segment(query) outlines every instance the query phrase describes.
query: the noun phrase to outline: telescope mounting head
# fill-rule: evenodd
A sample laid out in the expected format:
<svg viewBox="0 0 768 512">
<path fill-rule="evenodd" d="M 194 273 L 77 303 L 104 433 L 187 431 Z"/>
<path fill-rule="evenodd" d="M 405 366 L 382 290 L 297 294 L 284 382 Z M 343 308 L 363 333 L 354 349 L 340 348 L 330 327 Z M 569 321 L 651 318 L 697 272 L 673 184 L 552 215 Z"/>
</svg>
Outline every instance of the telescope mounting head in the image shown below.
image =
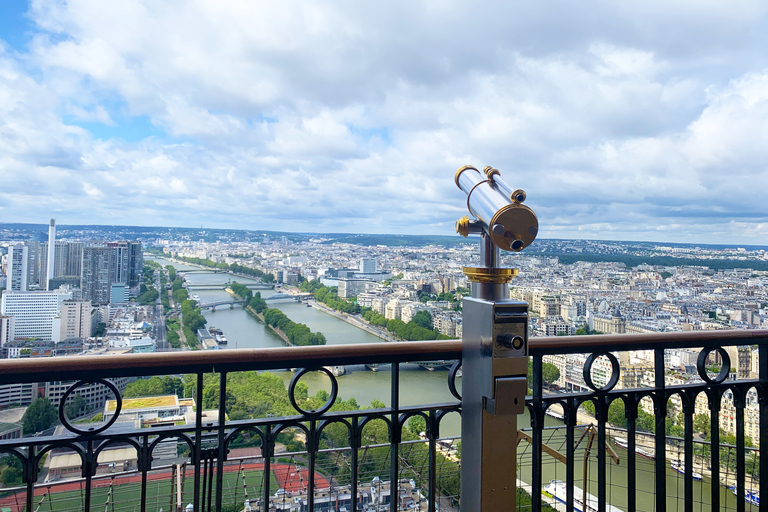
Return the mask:
<svg viewBox="0 0 768 512">
<path fill-rule="evenodd" d="M 463 166 L 455 173 L 455 184 L 467 194 L 467 206 L 470 216 L 465 216 L 456 221 L 456 232 L 465 237 L 471 234 L 480 234 L 482 238 L 481 247 L 481 267 L 464 267 L 463 271 L 472 283 L 472 297 L 493 300 L 506 299 L 507 284 L 517 273 L 517 269 L 499 267 L 500 249 L 517 252 L 522 250 L 533 242 L 538 232 L 538 219 L 532 209 L 522 203 L 526 200 L 526 193 L 520 189 L 513 189 L 502 179 L 499 171 L 489 166 L 482 172 L 472 166 Z"/>
</svg>

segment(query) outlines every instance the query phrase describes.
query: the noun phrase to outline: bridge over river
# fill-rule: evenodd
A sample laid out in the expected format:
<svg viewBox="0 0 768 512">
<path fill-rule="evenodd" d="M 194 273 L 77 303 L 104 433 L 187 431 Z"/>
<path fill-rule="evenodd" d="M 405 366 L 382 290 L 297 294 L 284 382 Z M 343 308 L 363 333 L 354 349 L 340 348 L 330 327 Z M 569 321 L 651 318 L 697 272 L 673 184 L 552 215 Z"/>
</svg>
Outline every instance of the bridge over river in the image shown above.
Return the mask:
<svg viewBox="0 0 768 512">
<path fill-rule="evenodd" d="M 200 284 L 188 285 L 187 288 L 189 290 L 224 290 L 229 287 L 232 283 L 228 281 L 227 283 L 217 284 Z M 249 289 L 254 290 L 270 289 L 274 289 L 275 285 L 268 284 L 254 283 L 241 283 Z"/>
<path fill-rule="evenodd" d="M 232 309 L 236 306 L 243 306 L 245 301 L 240 299 L 232 299 L 230 300 L 225 300 L 213 302 L 199 303 L 197 305 L 201 310 L 208 309 L 215 311 L 217 307 L 228 306 Z M 300 302 L 307 294 L 293 295 L 282 293 L 278 293 L 265 298 L 263 299 L 267 302 L 288 301 L 296 301 Z"/>
</svg>

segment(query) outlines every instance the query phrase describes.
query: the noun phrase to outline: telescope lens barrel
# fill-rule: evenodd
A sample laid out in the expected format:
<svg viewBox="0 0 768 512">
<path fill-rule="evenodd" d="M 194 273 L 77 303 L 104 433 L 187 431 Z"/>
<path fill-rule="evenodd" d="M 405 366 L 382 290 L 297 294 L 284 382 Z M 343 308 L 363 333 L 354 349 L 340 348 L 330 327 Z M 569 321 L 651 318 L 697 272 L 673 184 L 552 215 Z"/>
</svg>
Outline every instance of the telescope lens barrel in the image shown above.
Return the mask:
<svg viewBox="0 0 768 512">
<path fill-rule="evenodd" d="M 456 171 L 455 180 L 458 187 L 467 194 L 468 211 L 482 223 L 485 231 L 497 247 L 509 251 L 519 251 L 532 243 L 538 231 L 538 221 L 534 211 L 522 204 L 525 199 L 525 192 L 519 189 L 513 190 L 500 178 L 498 170 L 489 177 L 472 166 L 465 166 Z"/>
</svg>

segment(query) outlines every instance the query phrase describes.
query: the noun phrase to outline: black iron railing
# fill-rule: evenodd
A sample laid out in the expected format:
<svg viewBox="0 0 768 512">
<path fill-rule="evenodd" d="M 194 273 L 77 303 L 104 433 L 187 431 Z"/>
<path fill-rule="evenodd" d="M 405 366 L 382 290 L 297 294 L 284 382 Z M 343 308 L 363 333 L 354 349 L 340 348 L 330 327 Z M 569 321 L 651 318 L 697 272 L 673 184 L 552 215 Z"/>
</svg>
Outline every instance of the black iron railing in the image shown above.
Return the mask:
<svg viewBox="0 0 768 512">
<path fill-rule="evenodd" d="M 768 482 L 768 457 L 759 457 L 755 478 L 748 478 L 744 412 L 750 390 L 754 390 L 759 401 L 759 436 L 761 441 L 768 438 L 768 331 L 704 331 L 683 333 L 563 337 L 530 340 L 530 352 L 532 359 L 532 396 L 527 400 L 531 421 L 531 488 L 537 490 L 547 485 L 542 476 L 546 458 L 550 462 L 562 455 L 556 450 L 547 450 L 545 419 L 547 411 L 554 406 L 561 408 L 564 424 L 563 452 L 565 493 L 559 495 L 567 510 L 582 509 L 577 495 L 582 495 L 588 509 L 603 512 L 611 508 L 607 494 L 611 488 L 610 461 L 608 417 L 611 403 L 622 400 L 626 427 L 621 435 L 626 438 L 626 479 L 622 483 L 626 509 L 663 511 L 672 508 L 686 511 L 726 509 L 725 494 L 732 491 L 723 487 L 722 477 L 726 474 L 727 461 L 719 460 L 722 449 L 720 411 L 725 396 L 731 399 L 735 413 L 735 446 L 725 447 L 735 456 L 735 474 L 729 475 L 734 482 L 735 510 L 748 511 L 758 499 L 760 482 Z M 546 357 L 554 354 L 584 354 L 583 386 L 586 391 L 571 393 L 547 392 L 542 372 Z M 597 442 L 592 451 L 596 459 L 595 501 L 589 502 L 575 475 L 582 465 L 578 459 L 576 446 L 584 435 L 584 427 L 577 427 L 579 408 L 588 402 L 593 404 Z M 640 434 L 638 423 L 642 400 L 651 400 L 654 420 L 653 432 L 641 436 L 653 440 L 652 453 L 644 453 L 653 458 L 652 500 L 638 501 L 638 454 L 643 455 L 635 441 Z M 650 351 L 654 356 L 648 386 L 619 389 L 622 369 L 615 353 L 629 351 Z M 698 382 L 669 385 L 669 369 L 665 364 L 665 350 L 701 348 L 695 366 Z M 726 347 L 757 347 L 759 369 L 755 378 L 737 378 L 732 370 L 738 363 L 730 358 Z M 668 443 L 682 443 L 681 460 L 675 471 L 682 474 L 682 497 L 669 484 Z M 696 401 L 699 394 L 706 398 L 710 414 L 709 437 L 703 440 L 694 430 Z M 684 435 L 671 438 L 666 431 L 671 398 L 681 405 Z M 694 471 L 699 468 L 709 488 L 709 496 L 694 492 Z M 592 368 L 601 356 L 612 369 L 601 381 L 594 377 Z M 540 492 L 532 492 L 532 508 L 540 511 L 544 499 Z M 764 498 L 759 504 L 759 511 L 768 511 L 768 504 Z M 750 452 L 759 456 L 759 444 Z M 746 481 L 754 482 L 752 488 L 746 488 Z"/>
<path fill-rule="evenodd" d="M 0 361 L 0 385 L 65 381 L 72 383 L 59 401 L 60 433 L 0 441 L 0 451 L 17 459 L 22 469 L 23 487 L 8 489 L 0 504 L 15 510 L 136 510 L 157 512 L 157 500 L 148 505 L 154 479 L 171 480 L 164 510 L 176 510 L 188 500 L 196 511 L 244 510 L 247 489 L 242 461 L 234 471 L 245 489 L 234 504 L 225 481 L 234 466 L 227 452 L 243 435 L 250 436 L 261 453 L 252 458 L 261 471 L 260 496 L 247 496 L 251 510 L 319 510 L 345 502 L 349 510 L 373 500 L 383 507 L 386 501 L 427 501 L 414 507 L 434 509 L 439 497 L 436 483 L 441 419 L 448 413 L 460 411 L 458 399 L 449 402 L 401 406 L 400 368 L 413 369 L 409 361 L 441 361 L 448 366 L 461 359 L 461 342 L 436 342 L 242 350 L 16 360 Z M 121 415 L 127 414 L 121 391 L 113 382 L 122 377 L 191 375 L 191 396 L 195 401 L 194 422 L 147 427 L 118 428 Z M 228 403 L 238 399 L 227 393 L 229 377 L 239 372 L 282 370 L 288 367 L 295 371 L 286 391 L 296 413 L 276 417 L 267 411 L 264 417 L 227 420 Z M 388 397 L 389 405 L 372 409 L 333 411 L 338 395 L 338 380 L 327 366 L 358 365 L 386 365 L 380 369 L 390 375 L 389 389 L 380 390 L 380 397 Z M 100 383 L 114 394 L 113 410 L 103 409 L 106 415 L 100 424 L 78 422 L 68 419 L 67 406 L 80 389 Z M 66 508 L 55 486 L 61 482 L 44 479 L 42 461 L 62 450 L 79 457 L 80 474 L 65 489 L 82 495 Z M 324 405 L 308 410 L 299 382 L 308 372 L 321 372 L 331 388 Z M 105 476 L 98 457 L 110 447 L 118 446 L 136 450 L 136 472 L 124 472 L 114 461 Z M 334 449 L 345 452 L 343 459 L 337 459 L 334 470 L 344 465 L 351 468 L 346 482 L 340 483 L 318 471 L 318 459 Z M 419 443 L 426 446 L 426 467 L 405 474 L 402 452 Z M 179 463 L 153 468 L 153 454 L 168 440 L 181 446 Z M 333 425 L 340 425 L 347 431 L 348 447 L 328 447 L 322 434 Z M 422 417 L 425 430 L 423 437 L 402 443 L 402 431 L 412 417 Z M 387 433 L 384 453 L 365 434 L 368 424 L 384 423 Z M 212 403 L 203 385 L 206 379 L 217 378 L 214 418 L 204 415 L 205 403 Z M 362 483 L 359 466 L 372 463 L 370 453 L 379 450 L 379 459 L 386 456 Z M 299 438 L 304 449 L 297 453 L 275 451 L 279 444 Z M 284 487 L 289 482 L 288 471 L 301 477 L 293 492 L 277 488 L 272 474 L 281 474 L 277 487 Z M 187 489 L 172 493 L 173 482 L 192 481 L 192 493 Z M 129 495 L 119 489 L 123 480 L 134 489 Z M 96 490 L 109 485 L 109 491 L 94 499 Z M 445 388 L 454 390 L 455 370 Z M 388 475 L 380 475 L 382 466 L 388 468 Z M 409 496 L 400 496 L 405 487 Z"/>
<path fill-rule="evenodd" d="M 325 510 L 343 505 L 352 511 L 384 504 L 390 509 L 434 510 L 445 490 L 441 487 L 439 462 L 457 458 L 452 446 L 443 446 L 440 425 L 447 414 L 460 412 L 457 373 L 461 359 L 461 341 L 444 341 L 360 345 L 11 360 L 0 361 L 0 385 L 65 381 L 72 382 L 58 409 L 64 433 L 1 440 L 0 450 L 19 461 L 23 485 L 5 488 L 0 504 L 15 511 L 94 510 L 160 510 L 151 496 L 157 482 L 167 487 L 164 510 L 172 510 L 188 500 L 196 511 L 244 510 L 246 494 L 252 510 Z M 759 440 L 768 439 L 768 331 L 709 331 L 688 333 L 540 338 L 530 340 L 532 394 L 527 400 L 530 428 L 521 420 L 519 471 L 530 473 L 530 510 L 540 510 L 547 505 L 541 491 L 547 484 L 545 468 L 554 460 L 564 474 L 562 499 L 567 510 L 612 511 L 611 441 L 618 431 L 626 439 L 625 476 L 621 484 L 622 510 L 669 510 L 668 499 L 679 491 L 669 483 L 668 444 L 680 443 L 681 510 L 724 510 L 730 490 L 719 485 L 728 461 L 720 459 L 724 446 L 735 459 L 733 475 L 736 511 L 751 510 L 750 493 L 768 478 L 768 462 L 755 447 L 746 446 L 744 413 L 748 395 L 759 397 Z M 187 374 L 187 395 L 195 400 L 194 421 L 187 424 L 118 428 L 123 399 L 116 383 L 121 378 Z M 227 392 L 231 377 L 241 372 L 278 370 L 296 368 L 286 393 L 295 413 L 241 419 L 228 417 L 229 405 L 238 398 Z M 389 384 L 379 392 L 389 405 L 369 409 L 335 410 L 339 381 L 326 366 L 389 365 Z M 414 401 L 402 399 L 402 370 L 410 371 L 412 361 L 456 362 L 445 380 L 455 401 L 410 405 Z M 78 390 L 94 382 L 107 387 L 117 400 L 113 417 L 100 426 L 69 420 L 66 408 Z M 566 392 L 548 387 L 544 380 L 545 356 L 585 354 L 581 392 Z M 77 508 L 57 506 L 56 482 L 45 478 L 44 460 L 58 450 L 76 455 L 79 473 L 66 482 L 70 493 L 81 493 Z M 702 381 L 681 385 L 668 383 L 665 349 L 701 348 L 695 369 Z M 643 350 L 654 354 L 648 382 L 628 389 L 620 388 L 623 368 L 614 353 Z M 732 378 L 731 365 L 738 365 L 723 347 L 757 346 L 758 374 L 755 378 Z M 308 406 L 298 382 L 309 371 L 321 372 L 330 388 L 324 404 Z M 103 474 L 99 456 L 115 445 L 135 449 L 136 468 L 114 467 Z M 734 403 L 736 440 L 731 447 L 721 442 L 719 413 L 726 398 Z M 701 438 L 694 427 L 696 398 L 705 395 L 711 415 L 709 437 Z M 670 399 L 681 405 L 682 435 L 672 435 L 666 430 Z M 171 440 L 180 446 L 178 460 L 161 466 L 152 456 Z M 413 417 L 422 418 L 425 432 L 422 438 L 404 440 L 402 432 Z M 653 432 L 641 432 L 642 401 L 652 401 Z M 608 424 L 612 402 L 622 400 L 625 426 Z M 328 445 L 325 432 L 341 427 L 349 440 L 346 446 Z M 234 456 L 229 451 L 246 436 L 259 453 Z M 375 423 L 383 424 L 387 439 L 379 446 L 365 432 Z M 301 449 L 278 451 L 288 432 L 302 441 Z M 284 487 L 290 471 L 301 474 L 300 485 L 290 496 Z M 412 468 L 415 445 L 423 445 L 424 468 Z M 638 461 L 640 444 L 650 445 L 651 467 Z M 705 492 L 693 481 L 694 471 L 701 471 L 709 485 Z M 547 412 L 562 411 L 562 424 L 546 424 Z M 638 480 L 650 470 L 652 483 L 650 491 L 639 488 Z M 594 426 L 587 427 L 578 411 L 594 410 Z M 581 483 L 588 465 L 596 466 L 589 487 Z M 585 436 L 595 435 L 589 452 L 577 447 Z M 120 494 L 121 479 L 129 479 L 133 494 Z M 592 369 L 601 363 L 611 370 L 601 379 Z M 214 396 L 209 396 L 205 381 L 216 380 Z M 227 483 L 234 472 L 241 494 Z M 333 475 L 334 470 L 349 468 L 346 479 Z M 559 445 L 554 446 L 553 433 L 562 431 Z M 759 511 L 768 511 L 766 500 L 759 501 Z M 204 415 L 205 408 L 213 409 L 212 417 Z M 374 465 L 370 454 L 376 451 L 378 459 Z M 758 465 L 747 467 L 747 457 Z M 639 498 L 649 492 L 653 499 Z"/>
</svg>

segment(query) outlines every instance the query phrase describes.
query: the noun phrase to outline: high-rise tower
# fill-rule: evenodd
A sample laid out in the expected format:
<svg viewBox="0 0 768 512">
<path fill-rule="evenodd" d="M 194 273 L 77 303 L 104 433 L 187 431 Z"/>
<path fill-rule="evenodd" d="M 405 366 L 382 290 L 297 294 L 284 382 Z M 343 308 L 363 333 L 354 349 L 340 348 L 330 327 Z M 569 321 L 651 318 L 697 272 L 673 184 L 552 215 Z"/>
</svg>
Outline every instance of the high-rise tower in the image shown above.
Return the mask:
<svg viewBox="0 0 768 512">
<path fill-rule="evenodd" d="M 47 269 L 44 286 L 44 290 L 49 290 L 49 284 L 50 280 L 54 275 L 55 247 L 56 224 L 55 219 L 51 218 L 49 226 L 47 260 Z"/>
<path fill-rule="evenodd" d="M 28 247 L 23 245 L 9 246 L 7 274 L 8 272 L 8 281 L 7 286 L 9 290 L 16 291 L 26 291 L 28 288 Z"/>
</svg>

